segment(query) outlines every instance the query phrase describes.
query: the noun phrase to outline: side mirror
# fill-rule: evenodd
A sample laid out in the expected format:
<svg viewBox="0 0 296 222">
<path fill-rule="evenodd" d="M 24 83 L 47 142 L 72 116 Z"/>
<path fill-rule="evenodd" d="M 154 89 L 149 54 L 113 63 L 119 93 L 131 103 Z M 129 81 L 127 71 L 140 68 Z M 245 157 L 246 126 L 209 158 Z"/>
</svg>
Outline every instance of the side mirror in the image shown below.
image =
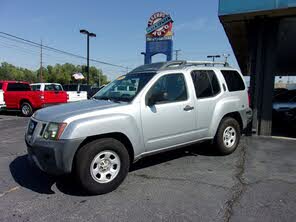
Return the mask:
<svg viewBox="0 0 296 222">
<path fill-rule="evenodd" d="M 151 95 L 148 99 L 147 102 L 147 106 L 151 107 L 152 106 L 156 104 L 156 101 L 155 96 Z"/>
<path fill-rule="evenodd" d="M 161 92 L 159 93 L 150 95 L 150 97 L 148 97 L 146 104 L 150 107 L 158 103 L 158 102 L 162 102 L 167 100 L 167 93 L 165 92 Z"/>
</svg>

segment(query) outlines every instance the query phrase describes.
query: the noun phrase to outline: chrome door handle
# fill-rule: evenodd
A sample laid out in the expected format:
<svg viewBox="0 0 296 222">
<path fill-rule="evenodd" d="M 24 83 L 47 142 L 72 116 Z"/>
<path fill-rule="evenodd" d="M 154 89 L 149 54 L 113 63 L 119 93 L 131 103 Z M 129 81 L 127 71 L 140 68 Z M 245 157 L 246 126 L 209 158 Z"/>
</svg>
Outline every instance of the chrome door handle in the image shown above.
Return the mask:
<svg viewBox="0 0 296 222">
<path fill-rule="evenodd" d="M 188 105 L 184 108 L 184 111 L 190 111 L 194 109 L 195 108 Z"/>
</svg>

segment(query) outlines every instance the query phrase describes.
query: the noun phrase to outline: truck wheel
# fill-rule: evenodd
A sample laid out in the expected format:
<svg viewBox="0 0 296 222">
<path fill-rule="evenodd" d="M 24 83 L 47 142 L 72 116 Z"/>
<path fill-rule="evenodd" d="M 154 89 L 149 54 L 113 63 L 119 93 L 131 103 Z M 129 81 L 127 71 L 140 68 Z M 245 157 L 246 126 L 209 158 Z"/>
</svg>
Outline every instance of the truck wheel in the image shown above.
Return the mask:
<svg viewBox="0 0 296 222">
<path fill-rule="evenodd" d="M 241 134 L 240 129 L 239 123 L 233 118 L 229 117 L 227 117 L 223 119 L 222 120 L 217 131 L 214 142 L 216 147 L 220 154 L 225 155 L 233 153 L 236 149 L 239 143 Z"/>
<path fill-rule="evenodd" d="M 124 145 L 119 141 L 115 139 L 111 138 L 106 138 L 102 139 L 96 140 L 85 145 L 80 149 L 76 155 L 75 164 L 75 173 L 79 182 L 85 190 L 92 194 L 104 194 L 110 192 L 114 190 L 122 183 L 126 176 L 129 170 L 130 161 L 128 152 Z"/>
<path fill-rule="evenodd" d="M 33 109 L 30 103 L 26 102 L 23 102 L 21 105 L 21 112 L 23 116 L 28 117 L 32 115 L 33 113 Z"/>
</svg>

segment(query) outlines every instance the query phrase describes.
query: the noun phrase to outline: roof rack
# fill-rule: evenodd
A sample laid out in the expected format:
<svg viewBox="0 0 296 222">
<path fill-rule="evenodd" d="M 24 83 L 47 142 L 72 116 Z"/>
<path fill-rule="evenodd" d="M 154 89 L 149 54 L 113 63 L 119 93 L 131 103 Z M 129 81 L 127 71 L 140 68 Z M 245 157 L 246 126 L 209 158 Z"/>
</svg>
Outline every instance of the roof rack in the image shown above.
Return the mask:
<svg viewBox="0 0 296 222">
<path fill-rule="evenodd" d="M 181 60 L 177 61 L 171 61 L 163 64 L 163 66 L 159 69 L 163 69 L 178 68 L 188 66 L 197 66 L 201 65 L 206 66 L 213 66 L 218 65 L 226 67 L 229 67 L 229 64 L 226 62 L 221 62 L 203 61 L 192 61 Z"/>
<path fill-rule="evenodd" d="M 176 61 L 162 62 L 155 63 L 143 65 L 136 68 L 130 72 L 130 74 L 134 73 L 151 72 L 155 72 L 163 70 L 175 69 L 179 69 L 184 68 L 190 66 L 210 66 L 210 67 L 218 65 L 226 67 L 230 67 L 228 63 L 226 62 L 222 62 L 202 61 L 194 61 L 178 60 L 174 60 Z"/>
</svg>

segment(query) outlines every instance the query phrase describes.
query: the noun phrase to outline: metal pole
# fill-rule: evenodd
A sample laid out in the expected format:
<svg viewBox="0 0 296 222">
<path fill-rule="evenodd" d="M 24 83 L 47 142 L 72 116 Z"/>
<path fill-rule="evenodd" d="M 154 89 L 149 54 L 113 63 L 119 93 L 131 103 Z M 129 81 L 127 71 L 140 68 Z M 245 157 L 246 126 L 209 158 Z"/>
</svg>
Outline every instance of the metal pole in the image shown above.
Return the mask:
<svg viewBox="0 0 296 222">
<path fill-rule="evenodd" d="M 89 85 L 89 34 L 87 34 L 87 85 Z"/>
</svg>

